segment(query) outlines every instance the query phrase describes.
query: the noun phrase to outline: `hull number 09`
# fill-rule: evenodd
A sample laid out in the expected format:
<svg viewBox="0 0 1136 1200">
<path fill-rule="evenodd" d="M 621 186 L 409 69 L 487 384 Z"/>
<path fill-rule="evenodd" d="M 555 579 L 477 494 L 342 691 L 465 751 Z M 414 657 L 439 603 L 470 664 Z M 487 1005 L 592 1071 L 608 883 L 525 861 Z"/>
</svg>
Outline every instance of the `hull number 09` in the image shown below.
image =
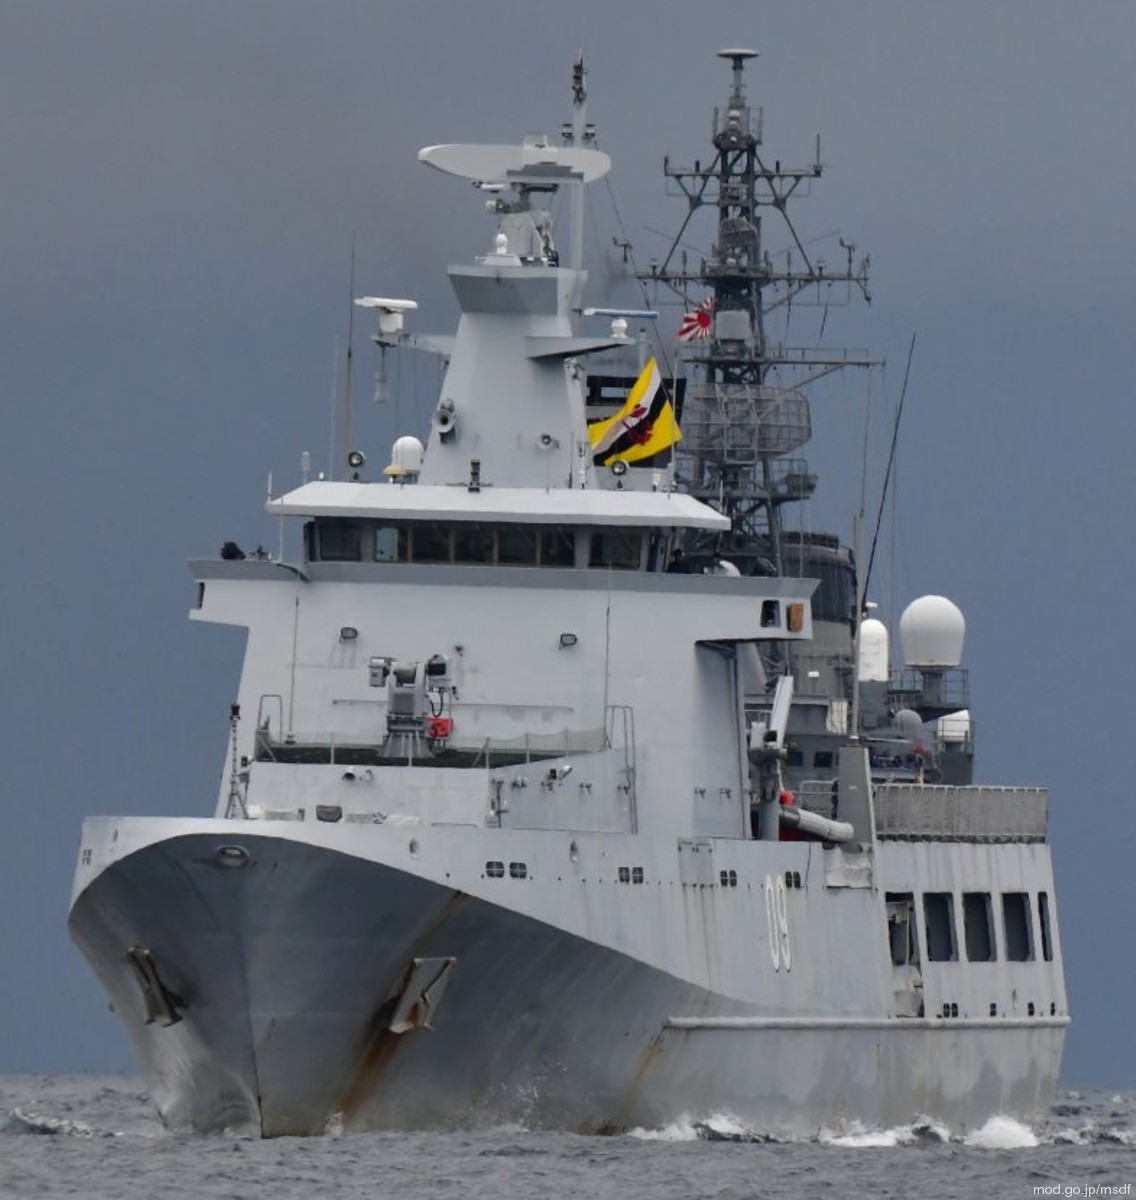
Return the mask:
<svg viewBox="0 0 1136 1200">
<path fill-rule="evenodd" d="M 766 875 L 763 886 L 771 960 L 776 971 L 790 971 L 792 963 L 790 935 L 788 919 L 787 894 L 784 879 L 779 873 L 776 877 Z"/>
</svg>

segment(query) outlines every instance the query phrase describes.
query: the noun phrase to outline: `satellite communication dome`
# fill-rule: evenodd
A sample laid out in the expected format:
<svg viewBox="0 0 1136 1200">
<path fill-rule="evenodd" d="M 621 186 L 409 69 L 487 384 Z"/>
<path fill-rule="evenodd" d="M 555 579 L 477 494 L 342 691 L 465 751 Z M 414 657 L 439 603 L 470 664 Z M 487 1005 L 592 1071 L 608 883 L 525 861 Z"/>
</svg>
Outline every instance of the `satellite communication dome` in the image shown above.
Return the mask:
<svg viewBox="0 0 1136 1200">
<path fill-rule="evenodd" d="M 392 448 L 391 463 L 383 472 L 393 478 L 416 475 L 421 471 L 424 454 L 424 447 L 419 439 L 410 435 L 404 435 L 395 441 Z"/>
<path fill-rule="evenodd" d="M 923 731 L 923 721 L 918 713 L 910 709 L 901 709 L 894 714 L 893 723 L 902 736 L 912 741 L 917 741 L 921 739 Z"/>
<path fill-rule="evenodd" d="M 906 665 L 918 668 L 946 668 L 957 667 L 961 661 L 965 629 L 965 620 L 961 611 L 953 602 L 943 596 L 927 595 L 914 600 L 904 611 L 900 619 L 900 638 Z"/>
<path fill-rule="evenodd" d="M 861 622 L 859 648 L 859 676 L 861 681 L 868 682 L 887 681 L 889 677 L 888 660 L 889 637 L 887 629 L 883 622 L 875 618 L 867 618 Z"/>
</svg>

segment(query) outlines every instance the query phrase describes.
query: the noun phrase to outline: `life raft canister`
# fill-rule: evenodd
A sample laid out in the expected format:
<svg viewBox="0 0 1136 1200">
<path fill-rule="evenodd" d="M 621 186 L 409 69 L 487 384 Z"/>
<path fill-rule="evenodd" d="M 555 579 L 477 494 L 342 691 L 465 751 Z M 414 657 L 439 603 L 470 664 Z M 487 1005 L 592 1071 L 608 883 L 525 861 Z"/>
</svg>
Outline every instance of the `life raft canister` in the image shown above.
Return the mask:
<svg viewBox="0 0 1136 1200">
<path fill-rule="evenodd" d="M 812 840 L 796 828 L 782 825 L 779 828 L 779 840 L 790 841 L 803 841 Z M 779 802 L 782 807 L 790 807 L 795 806 L 796 802 L 795 794 L 790 789 L 782 789 L 779 794 Z"/>
</svg>

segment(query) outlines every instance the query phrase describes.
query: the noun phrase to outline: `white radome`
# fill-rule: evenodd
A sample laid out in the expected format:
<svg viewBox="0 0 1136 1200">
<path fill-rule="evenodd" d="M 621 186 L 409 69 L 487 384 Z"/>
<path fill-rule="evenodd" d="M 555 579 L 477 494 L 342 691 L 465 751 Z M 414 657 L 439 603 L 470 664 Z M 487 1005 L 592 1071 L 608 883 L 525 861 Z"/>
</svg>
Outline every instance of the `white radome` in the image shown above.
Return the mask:
<svg viewBox="0 0 1136 1200">
<path fill-rule="evenodd" d="M 889 636 L 885 623 L 875 618 L 867 618 L 861 622 L 859 637 L 859 673 L 861 681 L 868 682 L 888 681 L 889 675 Z"/>
<path fill-rule="evenodd" d="M 411 435 L 405 435 L 398 438 L 393 444 L 391 456 L 391 464 L 386 468 L 384 473 L 393 478 L 399 478 L 409 475 L 416 475 L 421 471 L 424 455 L 424 447 L 419 439 Z"/>
<path fill-rule="evenodd" d="M 948 599 L 937 595 L 927 595 L 917 599 L 907 606 L 900 618 L 900 638 L 906 666 L 920 668 L 956 668 L 961 661 L 965 631 L 965 620 L 960 608 Z"/>
</svg>

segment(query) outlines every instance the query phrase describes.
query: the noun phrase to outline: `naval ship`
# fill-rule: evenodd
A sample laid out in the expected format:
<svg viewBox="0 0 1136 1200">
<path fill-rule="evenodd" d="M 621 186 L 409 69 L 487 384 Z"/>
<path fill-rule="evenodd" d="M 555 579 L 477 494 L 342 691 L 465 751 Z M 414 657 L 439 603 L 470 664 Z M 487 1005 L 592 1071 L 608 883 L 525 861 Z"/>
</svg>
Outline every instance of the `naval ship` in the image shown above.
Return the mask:
<svg viewBox="0 0 1136 1200">
<path fill-rule="evenodd" d="M 711 216 L 713 248 L 695 265 L 676 247 L 642 274 L 643 297 L 671 295 L 685 306 L 678 343 L 645 344 L 632 330 L 657 312 L 586 307 L 579 237 L 584 189 L 611 166 L 584 117 L 584 66 L 575 64 L 572 120 L 558 145 L 541 136 L 516 145 L 436 145 L 419 152 L 422 163 L 477 186 L 497 220 L 479 254 L 448 271 L 461 311 L 455 335 L 409 333 L 414 301 L 370 295 L 357 301 L 374 322 L 381 383 L 388 353 L 436 353 L 445 366 L 426 442 L 404 435 L 380 471 L 348 440 L 336 478 L 308 478 L 266 503 L 283 529 L 280 553 L 247 555 L 228 542 L 218 558 L 195 561 L 194 620 L 248 630 L 215 815 L 178 818 L 92 817 L 84 825 L 68 925 L 130 1036 L 152 1101 L 169 1128 L 273 1136 L 356 1130 L 524 1126 L 607 1133 L 724 1113 L 770 1134 L 931 1119 L 961 1131 L 1002 1113 L 1026 1119 L 1046 1112 L 1054 1093 L 1068 1018 L 1043 789 L 976 784 L 960 610 L 944 596 L 916 598 L 899 619 L 904 662 L 892 667 L 886 626 L 870 615 L 864 552 L 795 518 L 818 484 L 797 452 L 811 435 L 810 384 L 830 372 L 868 365 L 852 355 L 791 346 L 773 331 L 776 309 L 842 288 L 867 298 L 867 263 L 826 266 L 790 226 L 794 256 L 770 255 L 763 228 L 821 173 L 763 159 L 761 112 L 747 103 L 744 70 L 752 50 L 723 50 L 733 76 L 706 161 L 664 170 L 693 215 Z M 558 192 L 567 199 L 572 236 L 562 262 L 550 214 Z"/>
</svg>

